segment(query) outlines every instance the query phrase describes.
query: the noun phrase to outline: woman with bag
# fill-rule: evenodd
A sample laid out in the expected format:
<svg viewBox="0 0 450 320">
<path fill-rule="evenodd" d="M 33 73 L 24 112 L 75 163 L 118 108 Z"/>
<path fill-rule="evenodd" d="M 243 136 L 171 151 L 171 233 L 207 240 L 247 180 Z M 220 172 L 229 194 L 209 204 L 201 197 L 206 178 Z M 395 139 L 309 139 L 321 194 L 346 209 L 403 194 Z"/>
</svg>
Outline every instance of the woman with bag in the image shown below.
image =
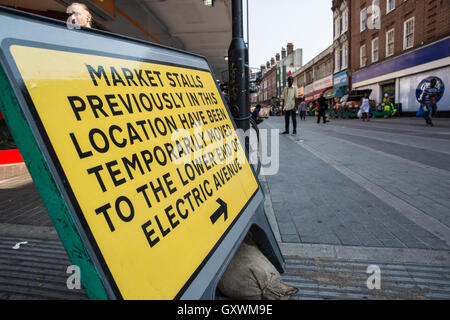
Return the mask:
<svg viewBox="0 0 450 320">
<path fill-rule="evenodd" d="M 361 114 L 361 118 L 364 122 L 365 120 L 365 116 L 367 119 L 367 121 L 370 121 L 369 116 L 370 107 L 369 100 L 369 96 L 367 92 L 365 92 L 363 97 L 362 100 L 360 110 Z"/>
</svg>

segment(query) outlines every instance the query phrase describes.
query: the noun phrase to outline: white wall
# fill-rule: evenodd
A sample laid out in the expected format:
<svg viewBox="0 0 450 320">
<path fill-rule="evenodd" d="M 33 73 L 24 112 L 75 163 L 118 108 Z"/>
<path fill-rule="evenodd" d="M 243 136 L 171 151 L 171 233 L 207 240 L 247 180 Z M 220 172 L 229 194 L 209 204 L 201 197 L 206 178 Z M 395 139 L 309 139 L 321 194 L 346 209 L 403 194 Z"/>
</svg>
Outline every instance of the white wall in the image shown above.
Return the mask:
<svg viewBox="0 0 450 320">
<path fill-rule="evenodd" d="M 419 107 L 415 94 L 418 84 L 424 79 L 430 76 L 437 76 L 444 82 L 445 86 L 445 90 L 444 95 L 438 103 L 438 110 L 450 110 L 450 66 L 446 67 L 421 73 L 406 77 L 400 78 L 399 98 L 399 102 L 402 103 L 402 111 L 413 112 L 417 111 Z"/>
</svg>

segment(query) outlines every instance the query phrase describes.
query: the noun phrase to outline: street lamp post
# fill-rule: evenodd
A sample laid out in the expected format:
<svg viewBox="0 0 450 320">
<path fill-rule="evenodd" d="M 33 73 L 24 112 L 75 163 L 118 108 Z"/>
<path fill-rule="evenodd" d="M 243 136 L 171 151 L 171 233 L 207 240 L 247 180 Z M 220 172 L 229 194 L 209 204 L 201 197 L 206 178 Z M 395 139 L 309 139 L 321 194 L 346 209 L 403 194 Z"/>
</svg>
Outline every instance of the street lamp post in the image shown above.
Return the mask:
<svg viewBox="0 0 450 320">
<path fill-rule="evenodd" d="M 244 41 L 243 34 L 243 5 L 242 0 L 232 0 L 232 40 L 228 52 L 229 86 L 229 96 L 230 104 L 237 127 L 246 131 L 250 128 L 249 122 L 250 115 L 249 102 L 249 80 L 248 53 L 248 49 Z"/>
</svg>

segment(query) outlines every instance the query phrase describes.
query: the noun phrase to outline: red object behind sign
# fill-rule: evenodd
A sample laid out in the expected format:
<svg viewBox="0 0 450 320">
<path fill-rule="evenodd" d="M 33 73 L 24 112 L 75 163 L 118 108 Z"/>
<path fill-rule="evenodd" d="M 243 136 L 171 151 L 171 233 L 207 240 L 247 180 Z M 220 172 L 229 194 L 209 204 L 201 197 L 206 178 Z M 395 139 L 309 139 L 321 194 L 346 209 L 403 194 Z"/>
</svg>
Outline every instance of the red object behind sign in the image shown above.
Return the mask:
<svg viewBox="0 0 450 320">
<path fill-rule="evenodd" d="M 317 100 L 323 92 L 324 93 L 328 90 L 332 88 L 333 87 L 327 87 L 313 92 L 309 94 L 305 97 L 305 102 L 309 102 Z"/>
<path fill-rule="evenodd" d="M 24 161 L 18 149 L 15 149 L 11 150 L 1 150 L 0 153 L 0 165 L 10 164 L 23 163 Z"/>
</svg>

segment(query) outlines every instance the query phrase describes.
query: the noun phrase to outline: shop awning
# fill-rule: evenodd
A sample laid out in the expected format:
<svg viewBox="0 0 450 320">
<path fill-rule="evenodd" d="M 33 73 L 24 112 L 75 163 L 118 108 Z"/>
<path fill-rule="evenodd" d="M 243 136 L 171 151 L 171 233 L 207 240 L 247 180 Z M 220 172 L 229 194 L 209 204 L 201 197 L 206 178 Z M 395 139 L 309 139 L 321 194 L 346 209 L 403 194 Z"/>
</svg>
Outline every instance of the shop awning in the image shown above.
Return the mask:
<svg viewBox="0 0 450 320">
<path fill-rule="evenodd" d="M 329 90 L 328 90 L 324 93 L 324 97 L 327 99 L 331 99 L 331 98 L 335 97 L 335 96 L 337 89 L 338 88 L 334 88 Z"/>
<path fill-rule="evenodd" d="M 305 102 L 309 102 L 317 100 L 321 95 L 323 93 L 331 89 L 332 89 L 332 87 L 329 87 L 315 91 L 311 93 L 305 97 Z"/>
</svg>

